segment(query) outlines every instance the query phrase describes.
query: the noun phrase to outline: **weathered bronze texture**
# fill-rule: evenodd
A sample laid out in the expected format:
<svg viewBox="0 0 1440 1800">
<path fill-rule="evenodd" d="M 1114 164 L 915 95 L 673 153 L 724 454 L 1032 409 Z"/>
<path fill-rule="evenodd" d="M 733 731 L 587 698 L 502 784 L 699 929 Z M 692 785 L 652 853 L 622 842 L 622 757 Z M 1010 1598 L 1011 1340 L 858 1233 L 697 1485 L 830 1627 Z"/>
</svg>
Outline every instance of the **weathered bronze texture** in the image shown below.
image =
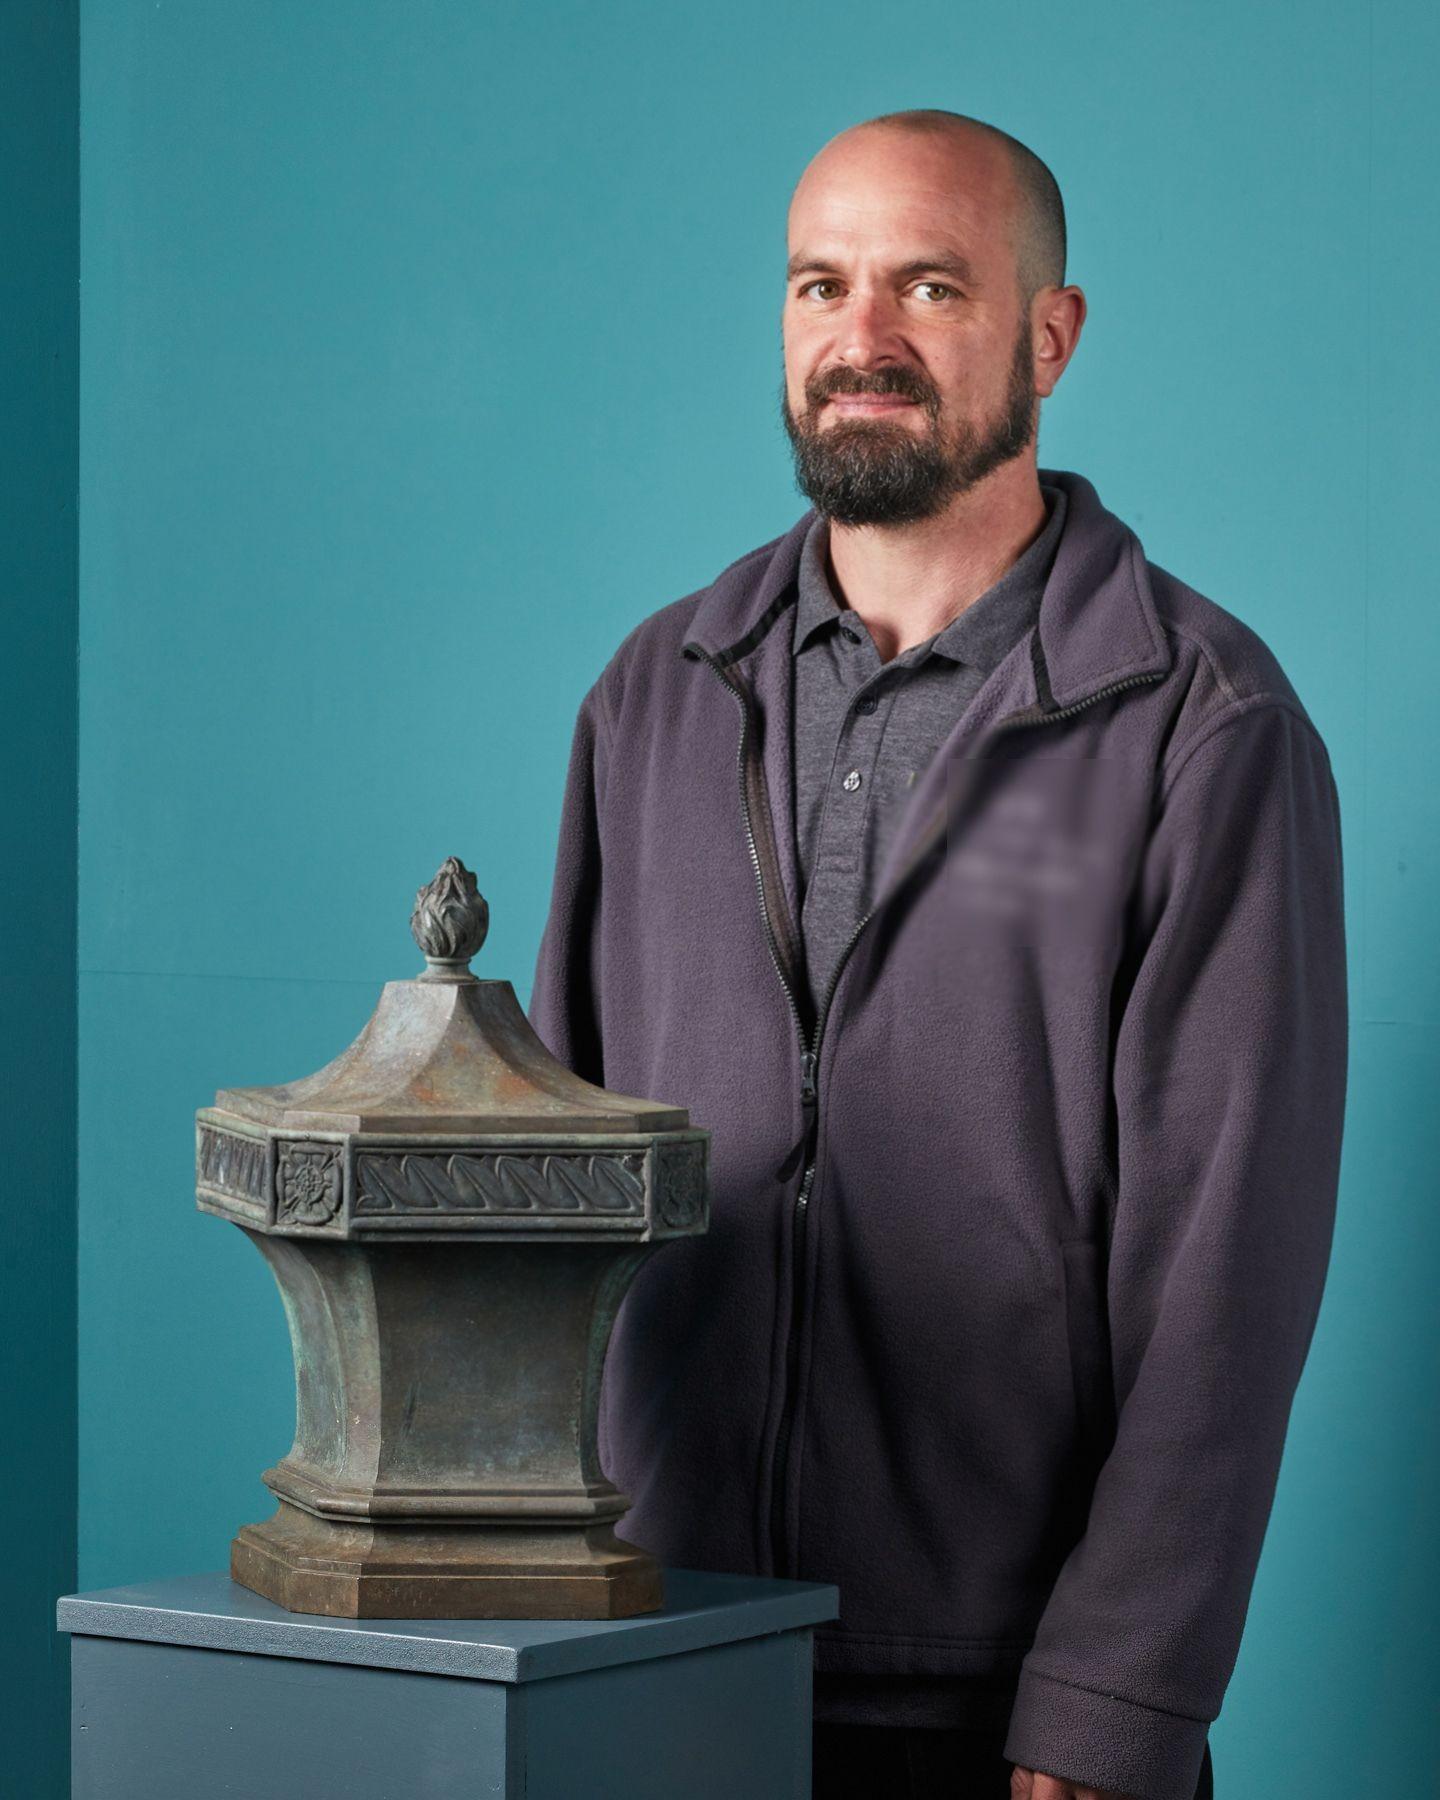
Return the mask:
<svg viewBox="0 0 1440 1800">
<path fill-rule="evenodd" d="M 411 927 L 427 961 L 418 979 L 390 982 L 356 1043 L 318 1074 L 281 1087 L 222 1090 L 197 1116 L 197 1205 L 240 1225 L 272 1267 L 289 1321 L 296 1370 L 297 1426 L 290 1453 L 263 1477 L 281 1504 L 271 1520 L 241 1528 L 232 1546 L 232 1577 L 290 1610 L 354 1617 L 620 1618 L 662 1605 L 660 1567 L 614 1532 L 629 1502 L 604 1476 L 595 1442 L 602 1360 L 616 1314 L 635 1271 L 666 1239 L 707 1229 L 707 1137 L 680 1108 L 610 1093 L 581 1080 L 553 1059 L 532 1030 L 508 982 L 476 979 L 467 965 L 484 939 L 489 913 L 469 870 L 452 857 L 417 898 Z"/>
</svg>

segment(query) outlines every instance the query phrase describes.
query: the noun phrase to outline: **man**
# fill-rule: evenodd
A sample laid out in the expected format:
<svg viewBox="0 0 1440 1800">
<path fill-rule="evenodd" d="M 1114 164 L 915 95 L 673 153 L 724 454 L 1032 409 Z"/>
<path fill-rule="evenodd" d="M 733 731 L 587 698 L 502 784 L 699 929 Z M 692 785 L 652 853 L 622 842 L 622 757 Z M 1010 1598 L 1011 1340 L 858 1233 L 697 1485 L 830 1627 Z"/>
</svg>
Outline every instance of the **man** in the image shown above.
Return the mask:
<svg viewBox="0 0 1440 1800">
<path fill-rule="evenodd" d="M 1316 1319 L 1331 1244 L 1345 1089 L 1346 993 L 1338 801 L 1324 745 L 1274 657 L 1252 630 L 1157 566 L 1081 476 L 1036 468 L 1036 418 L 1079 342 L 1085 298 L 1065 281 L 1064 211 L 1048 169 L 1005 133 L 950 113 L 920 112 L 867 121 L 825 145 L 790 202 L 783 417 L 810 509 L 793 527 L 633 629 L 581 704 L 531 1017 L 552 1050 L 590 1080 L 685 1106 L 711 1133 L 712 1229 L 648 1262 L 626 1300 L 609 1349 L 600 1430 L 607 1471 L 634 1499 L 623 1533 L 670 1564 L 836 1581 L 842 1616 L 816 1640 L 815 1794 L 1181 1800 L 1211 1792 L 1207 1735 L 1234 1665 L 1297 1383 Z"/>
</svg>

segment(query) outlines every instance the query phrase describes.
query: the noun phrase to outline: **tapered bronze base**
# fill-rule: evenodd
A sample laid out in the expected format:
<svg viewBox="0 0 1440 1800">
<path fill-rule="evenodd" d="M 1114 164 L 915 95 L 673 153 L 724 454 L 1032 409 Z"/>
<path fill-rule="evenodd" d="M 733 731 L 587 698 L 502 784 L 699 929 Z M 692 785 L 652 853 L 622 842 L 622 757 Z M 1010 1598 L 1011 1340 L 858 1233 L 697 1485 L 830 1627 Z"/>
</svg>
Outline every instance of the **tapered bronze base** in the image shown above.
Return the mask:
<svg viewBox="0 0 1440 1800">
<path fill-rule="evenodd" d="M 350 1618 L 457 1618 L 616 1619 L 658 1610 L 663 1604 L 662 1570 L 653 1557 L 618 1538 L 610 1524 L 546 1527 L 493 1525 L 433 1526 L 335 1523 L 283 1501 L 270 1521 L 243 1527 L 232 1542 L 231 1578 L 291 1611 Z"/>
</svg>

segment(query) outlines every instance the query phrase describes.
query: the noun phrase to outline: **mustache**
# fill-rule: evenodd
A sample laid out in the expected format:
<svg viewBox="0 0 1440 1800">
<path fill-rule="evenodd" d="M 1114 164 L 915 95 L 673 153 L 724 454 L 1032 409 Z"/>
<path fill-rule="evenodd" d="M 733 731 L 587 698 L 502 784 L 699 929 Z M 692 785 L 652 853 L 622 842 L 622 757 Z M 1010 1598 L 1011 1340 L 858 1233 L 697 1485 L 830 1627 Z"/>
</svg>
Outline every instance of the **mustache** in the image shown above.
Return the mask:
<svg viewBox="0 0 1440 1800">
<path fill-rule="evenodd" d="M 900 366 L 880 370 L 874 376 L 864 376 L 849 368 L 838 368 L 806 384 L 805 392 L 808 406 L 816 407 L 835 394 L 864 395 L 895 395 L 931 407 L 934 400 L 933 389 L 915 372 Z"/>
</svg>

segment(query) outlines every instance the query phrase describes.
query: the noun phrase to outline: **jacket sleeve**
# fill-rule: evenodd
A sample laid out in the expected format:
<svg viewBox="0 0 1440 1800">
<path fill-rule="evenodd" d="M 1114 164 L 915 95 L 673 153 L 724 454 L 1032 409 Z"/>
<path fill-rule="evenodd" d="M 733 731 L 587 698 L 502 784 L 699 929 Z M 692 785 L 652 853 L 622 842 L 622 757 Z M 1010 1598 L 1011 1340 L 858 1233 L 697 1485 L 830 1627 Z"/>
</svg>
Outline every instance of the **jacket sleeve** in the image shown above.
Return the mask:
<svg viewBox="0 0 1440 1800">
<path fill-rule="evenodd" d="M 604 1086 L 602 1019 L 600 814 L 608 741 L 599 681 L 582 700 L 575 725 L 563 799 L 557 855 L 549 911 L 538 954 L 528 1017 L 551 1054 L 582 1078 Z"/>
<path fill-rule="evenodd" d="M 1332 1246 L 1346 1085 L 1347 1005 L 1339 802 L 1324 745 L 1311 724 L 1283 699 L 1238 702 L 1183 750 L 1167 776 L 1137 879 L 1131 983 L 1115 1033 L 1113 1096 L 1118 1169 L 1106 1281 L 1116 1428 L 1096 1483 L 1085 1531 L 1062 1567 L 1023 1668 L 1005 1750 L 1012 1762 L 1145 1800 L 1193 1800 L 1206 1739 L 1233 1670 L 1279 1470 L 1292 1400 L 1312 1338 Z"/>
</svg>

